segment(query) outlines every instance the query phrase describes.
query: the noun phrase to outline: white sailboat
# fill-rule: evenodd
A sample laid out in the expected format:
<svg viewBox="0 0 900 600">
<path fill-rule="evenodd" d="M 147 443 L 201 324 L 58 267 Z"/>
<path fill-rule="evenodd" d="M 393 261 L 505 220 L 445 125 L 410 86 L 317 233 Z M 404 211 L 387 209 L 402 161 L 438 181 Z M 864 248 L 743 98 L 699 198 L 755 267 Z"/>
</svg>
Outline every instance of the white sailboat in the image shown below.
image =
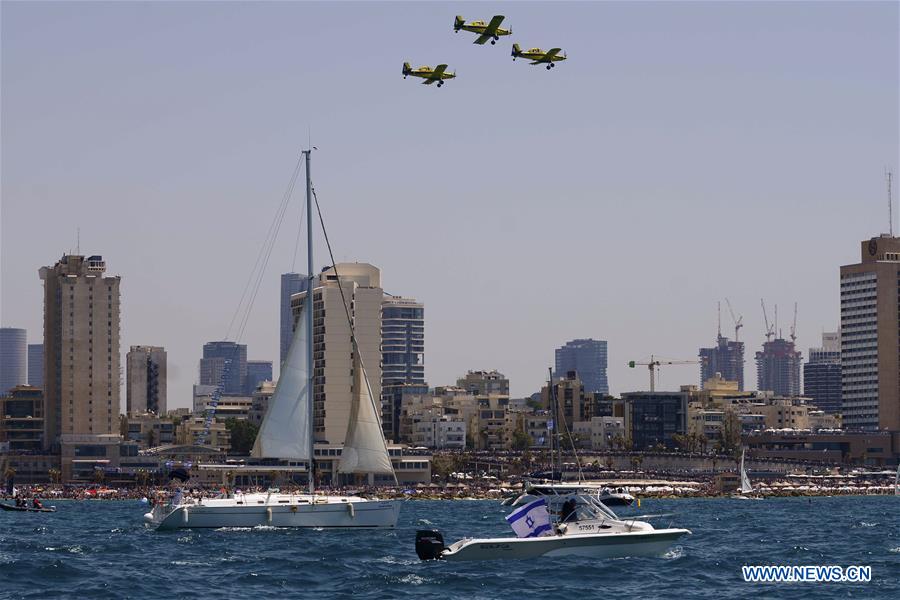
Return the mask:
<svg viewBox="0 0 900 600">
<path fill-rule="evenodd" d="M 900 496 L 900 463 L 898 463 L 898 467 L 897 472 L 895 478 L 895 487 L 894 485 L 895 492 L 895 496 Z"/>
<path fill-rule="evenodd" d="M 740 466 L 740 484 L 739 493 L 734 495 L 733 497 L 744 499 L 758 499 L 749 495 L 754 492 L 753 488 L 745 468 L 745 449 L 742 449 L 742 452 Z"/>
<path fill-rule="evenodd" d="M 400 501 L 372 499 L 355 496 L 315 494 L 313 416 L 312 285 L 310 285 L 303 314 L 298 324 L 279 379 L 252 451 L 254 457 L 306 461 L 310 466 L 309 487 L 306 493 L 294 494 L 275 492 L 237 494 L 211 499 L 197 499 L 178 497 L 170 504 L 158 505 L 144 516 L 146 522 L 160 529 L 272 526 L 279 527 L 346 528 L 392 528 L 396 526 L 400 509 Z M 352 405 L 348 428 L 338 470 L 343 473 L 395 475 L 358 351 L 354 342 L 354 376 Z M 308 218 L 308 274 L 313 275 L 312 240 L 312 218 Z M 307 215 L 311 215 L 311 185 L 309 173 L 310 150 L 305 153 L 307 181 Z"/>
<path fill-rule="evenodd" d="M 740 470 L 741 485 L 740 490 L 741 494 L 746 494 L 751 493 L 753 489 L 745 468 L 745 450 L 742 451 Z"/>
</svg>

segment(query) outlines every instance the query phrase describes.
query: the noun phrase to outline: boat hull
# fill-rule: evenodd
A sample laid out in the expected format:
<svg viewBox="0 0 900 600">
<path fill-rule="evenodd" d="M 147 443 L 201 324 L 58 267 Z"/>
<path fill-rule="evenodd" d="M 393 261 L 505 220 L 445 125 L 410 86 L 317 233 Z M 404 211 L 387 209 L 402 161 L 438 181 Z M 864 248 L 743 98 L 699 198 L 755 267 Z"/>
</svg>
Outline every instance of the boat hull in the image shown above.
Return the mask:
<svg viewBox="0 0 900 600">
<path fill-rule="evenodd" d="M 19 507 L 2 503 L 0 503 L 0 508 L 5 511 L 14 512 L 56 512 L 56 507 L 33 508 L 35 507 Z"/>
<path fill-rule="evenodd" d="M 501 538 L 462 540 L 451 545 L 443 552 L 441 558 L 451 561 L 513 559 L 530 559 L 540 557 L 559 557 L 572 556 L 596 558 L 615 558 L 662 555 L 677 540 L 691 531 L 684 529 L 660 529 L 659 530 L 625 533 L 614 533 L 590 535 L 567 535 L 532 538 Z"/>
<path fill-rule="evenodd" d="M 197 528 L 244 527 L 264 526 L 308 528 L 392 528 L 396 527 L 400 509 L 400 501 L 361 500 L 357 502 L 283 505 L 275 504 L 199 504 L 176 507 L 163 515 L 156 510 L 146 515 L 144 520 L 162 530 Z"/>
</svg>

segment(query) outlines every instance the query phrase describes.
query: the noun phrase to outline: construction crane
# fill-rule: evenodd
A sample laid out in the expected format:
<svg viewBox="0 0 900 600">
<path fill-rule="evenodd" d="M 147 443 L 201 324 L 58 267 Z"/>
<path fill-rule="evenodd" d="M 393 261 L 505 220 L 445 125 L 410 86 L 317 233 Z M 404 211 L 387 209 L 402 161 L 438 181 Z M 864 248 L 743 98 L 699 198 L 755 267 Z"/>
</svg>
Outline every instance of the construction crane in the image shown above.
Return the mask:
<svg viewBox="0 0 900 600">
<path fill-rule="evenodd" d="M 650 374 L 650 391 L 655 392 L 655 381 L 658 376 L 656 373 L 661 365 L 677 365 L 700 364 L 704 361 L 696 360 L 660 360 L 651 355 L 650 362 L 629 361 L 627 365 L 631 368 L 634 368 L 639 365 L 642 366 L 647 366 Z"/>
<path fill-rule="evenodd" d="M 790 328 L 790 337 L 792 344 L 797 339 L 796 332 L 797 308 L 797 301 L 794 304 L 794 309 L 793 320 L 792 324 Z"/>
<path fill-rule="evenodd" d="M 769 342 L 774 334 L 775 325 L 770 325 L 767 315 L 764 299 L 761 299 L 761 304 L 764 316 L 765 323 L 766 329 L 766 341 Z"/>
<path fill-rule="evenodd" d="M 739 329 L 743 326 L 742 319 L 742 315 L 736 318 L 731 304 L 727 296 L 725 299 L 729 312 L 734 323 L 734 328 L 735 332 L 734 337 L 734 341 L 737 342 L 739 341 Z"/>
</svg>

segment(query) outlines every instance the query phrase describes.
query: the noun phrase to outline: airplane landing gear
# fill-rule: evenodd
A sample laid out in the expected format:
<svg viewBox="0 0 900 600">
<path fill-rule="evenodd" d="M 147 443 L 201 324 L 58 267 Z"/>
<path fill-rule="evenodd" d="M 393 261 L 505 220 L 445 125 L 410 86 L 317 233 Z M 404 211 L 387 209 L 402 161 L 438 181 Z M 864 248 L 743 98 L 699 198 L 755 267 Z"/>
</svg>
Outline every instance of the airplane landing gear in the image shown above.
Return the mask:
<svg viewBox="0 0 900 600">
<path fill-rule="evenodd" d="M 496 39 L 492 40 L 491 41 L 491 45 L 495 45 L 496 43 Z"/>
<path fill-rule="evenodd" d="M 437 81 L 437 87 L 442 87 L 444 83 L 443 81 L 439 81 L 438 83 Z"/>
<path fill-rule="evenodd" d="M 547 71 L 548 70 L 550 70 L 553 66 L 553 64 L 551 63 L 546 66 Z"/>
</svg>

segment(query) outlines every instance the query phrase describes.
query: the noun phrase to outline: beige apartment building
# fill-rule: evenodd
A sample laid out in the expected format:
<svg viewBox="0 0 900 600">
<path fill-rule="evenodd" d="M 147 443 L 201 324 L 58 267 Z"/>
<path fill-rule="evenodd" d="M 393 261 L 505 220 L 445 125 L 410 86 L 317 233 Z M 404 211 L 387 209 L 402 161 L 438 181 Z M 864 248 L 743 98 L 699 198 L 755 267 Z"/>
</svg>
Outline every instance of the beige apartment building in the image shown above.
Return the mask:
<svg viewBox="0 0 900 600">
<path fill-rule="evenodd" d="M 844 426 L 849 429 L 882 430 L 900 431 L 900 238 L 883 235 L 861 242 L 861 258 L 860 263 L 840 266 L 841 338 L 841 412 Z"/>
<path fill-rule="evenodd" d="M 348 310 L 352 320 L 361 357 L 368 379 L 372 398 L 381 399 L 381 313 L 384 294 L 381 284 L 379 269 L 368 263 L 338 263 L 336 269 L 328 268 L 321 273 L 313 290 L 313 331 L 315 377 L 313 393 L 315 438 L 318 443 L 343 444 L 349 420 L 353 390 L 353 360 L 350 328 L 347 317 Z M 307 292 L 301 292 L 290 297 L 294 326 L 303 315 Z"/>
<path fill-rule="evenodd" d="M 39 274 L 44 283 L 44 346 L 45 424 L 44 447 L 54 450 L 67 443 L 78 444 L 87 440 L 86 436 L 104 436 L 118 433 L 120 405 L 120 360 L 119 356 L 120 314 L 120 276 L 105 276 L 106 264 L 101 256 L 64 255 L 53 267 L 41 267 Z M 71 453 L 62 453 L 71 456 L 79 455 L 77 448 Z"/>
<path fill-rule="evenodd" d="M 167 356 L 164 348 L 152 346 L 131 346 L 126 356 L 126 411 L 128 415 L 151 413 L 158 415 L 165 415 L 167 410 Z"/>
</svg>

